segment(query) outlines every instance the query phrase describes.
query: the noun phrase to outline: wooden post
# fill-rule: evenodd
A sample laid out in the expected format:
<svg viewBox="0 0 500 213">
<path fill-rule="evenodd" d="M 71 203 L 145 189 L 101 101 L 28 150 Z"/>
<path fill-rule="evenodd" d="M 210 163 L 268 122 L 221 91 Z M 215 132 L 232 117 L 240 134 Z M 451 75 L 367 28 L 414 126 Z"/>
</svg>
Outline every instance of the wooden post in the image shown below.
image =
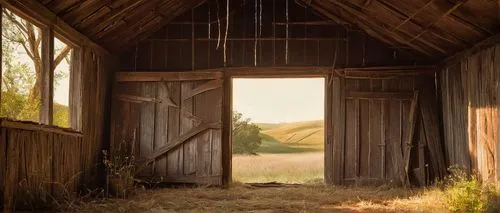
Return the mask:
<svg viewBox="0 0 500 213">
<path fill-rule="evenodd" d="M 70 107 L 70 111 L 69 115 L 71 128 L 72 128 L 78 131 L 82 130 L 82 97 L 82 85 L 81 87 L 82 80 L 81 76 L 83 63 L 82 62 L 82 48 L 74 48 L 71 54 L 70 77 L 70 91 L 69 95 Z"/>
<path fill-rule="evenodd" d="M 47 27 L 42 29 L 42 59 L 40 93 L 40 123 L 50 125 L 52 125 L 53 121 L 53 93 L 54 87 L 53 83 L 54 75 L 54 33 L 52 27 Z"/>
<path fill-rule="evenodd" d="M 415 130 L 416 121 L 418 120 L 417 117 L 418 109 L 417 111 L 418 103 L 418 91 L 415 91 L 414 94 L 410 109 L 407 129 L 407 134 L 405 137 L 404 143 L 406 144 L 406 149 L 404 155 L 404 162 L 405 178 L 403 183 L 404 187 L 409 186 L 409 173 L 410 155 L 413 144 L 413 141 Z"/>
<path fill-rule="evenodd" d="M 226 186 L 227 185 L 232 182 L 232 121 L 232 79 L 226 69 L 224 72 L 223 93 L 222 122 L 222 167 L 223 171 L 222 184 Z"/>
<path fill-rule="evenodd" d="M 331 74 L 327 80 L 326 84 L 327 91 L 325 92 L 326 96 L 326 118 L 327 122 L 325 140 L 325 180 L 327 184 L 333 184 L 338 185 L 342 184 L 344 167 L 344 147 L 345 139 L 344 141 L 345 129 L 345 107 L 344 84 L 344 78 L 336 77 Z M 333 121 L 337 121 L 334 124 Z"/>
</svg>

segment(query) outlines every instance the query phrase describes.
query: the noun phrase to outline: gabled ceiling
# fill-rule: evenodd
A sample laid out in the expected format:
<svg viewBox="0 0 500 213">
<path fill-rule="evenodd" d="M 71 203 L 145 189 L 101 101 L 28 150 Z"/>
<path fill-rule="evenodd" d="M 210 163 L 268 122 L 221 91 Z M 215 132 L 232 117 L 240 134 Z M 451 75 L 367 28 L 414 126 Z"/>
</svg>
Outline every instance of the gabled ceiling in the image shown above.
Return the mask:
<svg viewBox="0 0 500 213">
<path fill-rule="evenodd" d="M 203 2 L 203 0 L 38 0 L 50 10 L 60 17 L 68 24 L 90 38 L 90 39 L 112 51 L 121 50 L 146 37 L 168 23 L 172 19 Z"/>
<path fill-rule="evenodd" d="M 469 48 L 479 41 L 499 32 L 499 9 L 500 1 L 496 0 L 333 0 L 294 0 L 302 5 L 311 7 L 324 16 L 340 24 L 344 24 L 362 29 L 371 35 L 397 48 L 409 50 L 436 59 L 451 55 L 461 50 Z M 147 37 L 184 12 L 206 1 L 204 0 L 38 0 L 70 25 L 98 43 L 112 51 L 122 50 Z M 218 0 L 223 4 L 224 0 Z"/>
<path fill-rule="evenodd" d="M 434 58 L 441 58 L 470 47 L 474 44 L 499 32 L 499 20 L 500 16 L 499 9 L 500 1 L 496 0 L 300 0 L 320 13 L 340 23 L 356 26 L 364 30 L 369 34 L 385 42 L 397 47 L 409 49 Z"/>
</svg>

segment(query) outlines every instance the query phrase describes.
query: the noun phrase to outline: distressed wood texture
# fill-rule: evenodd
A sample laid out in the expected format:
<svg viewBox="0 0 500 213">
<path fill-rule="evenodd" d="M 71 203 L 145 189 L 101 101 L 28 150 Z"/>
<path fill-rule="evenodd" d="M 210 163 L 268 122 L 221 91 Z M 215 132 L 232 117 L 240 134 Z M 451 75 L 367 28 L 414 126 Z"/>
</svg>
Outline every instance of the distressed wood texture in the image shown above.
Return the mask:
<svg viewBox="0 0 500 213">
<path fill-rule="evenodd" d="M 113 104 L 114 112 L 112 120 L 112 147 L 124 141 L 134 147 L 140 168 L 137 177 L 150 180 L 154 179 L 163 182 L 174 182 L 222 185 L 222 111 L 223 77 L 221 73 L 214 72 L 212 76 L 208 76 L 204 79 L 197 78 L 192 80 L 187 80 L 191 73 L 173 73 L 174 79 L 163 78 L 163 81 L 117 81 L 115 84 L 114 97 L 134 97 L 138 100 L 156 100 L 154 101 L 131 101 L 121 98 L 113 98 Z M 150 73 L 137 74 L 138 79 L 143 79 L 143 76 L 150 76 Z"/>
<path fill-rule="evenodd" d="M 235 0 L 230 0 L 230 10 L 229 23 L 225 20 L 225 2 L 220 1 L 220 27 L 217 18 L 217 4 L 216 0 L 210 0 L 179 16 L 149 36 L 122 52 L 120 59 L 121 71 L 151 72 L 156 71 L 170 71 L 174 72 L 226 67 L 259 67 L 282 66 L 325 66 L 331 68 L 333 64 L 336 68 L 411 65 L 429 65 L 429 61 L 413 54 L 393 48 L 389 45 L 368 35 L 358 29 L 351 29 L 347 26 L 336 23 L 320 15 L 312 7 L 303 7 L 295 2 L 290 0 L 288 9 L 290 25 L 285 24 L 286 0 L 276 0 L 262 1 L 262 21 L 255 30 L 255 9 L 253 1 Z M 229 24 L 227 41 L 225 39 L 225 24 Z M 307 24 L 311 22 L 320 22 L 329 23 L 323 25 Z"/>
<path fill-rule="evenodd" d="M 327 138 L 325 152 L 325 177 L 328 183 L 339 184 L 351 184 L 370 185 L 390 182 L 397 185 L 411 183 L 419 184 L 422 175 L 426 177 L 443 177 L 434 173 L 425 174 L 413 172 L 425 171 L 424 165 L 418 161 L 429 162 L 431 166 L 444 164 L 444 159 L 435 156 L 429 151 L 429 158 L 425 160 L 425 156 L 419 156 L 418 151 L 417 140 L 423 140 L 430 144 L 436 143 L 440 146 L 439 133 L 431 133 L 436 141 L 429 141 L 429 137 L 419 139 L 420 131 L 426 129 L 420 120 L 425 120 L 424 118 L 433 117 L 432 122 L 437 120 L 437 114 L 428 112 L 431 110 L 418 110 L 420 106 L 426 105 L 437 111 L 435 98 L 432 94 L 429 98 L 421 98 L 428 93 L 420 94 L 418 104 L 413 94 L 417 92 L 421 81 L 434 81 L 434 77 L 430 75 L 388 79 L 343 79 L 339 77 L 333 77 L 329 82 L 329 90 L 327 94 Z M 436 91 L 433 85 L 426 85 L 430 91 Z M 433 145 L 429 145 L 428 149 L 434 149 Z"/>
<path fill-rule="evenodd" d="M 16 208 L 21 209 L 37 209 L 51 207 L 53 202 L 72 196 L 77 194 L 83 180 L 83 173 L 84 169 L 82 148 L 84 141 L 83 136 L 75 132 L 54 128 L 44 127 L 35 130 L 31 127 L 37 124 L 2 120 L 0 126 L 1 136 L 0 147 L 2 150 L 1 160 L 0 187 L 2 190 L 2 201 L 4 205 L 4 210 L 7 212 Z M 56 129 L 59 131 L 51 131 Z"/>
<path fill-rule="evenodd" d="M 90 47 L 83 46 L 82 51 L 82 76 L 76 76 L 81 82 L 81 90 L 73 92 L 81 97 L 82 106 L 75 106 L 81 113 L 77 119 L 81 126 L 75 126 L 79 132 L 69 132 L 64 129 L 47 127 L 39 124 L 2 120 L 2 133 L 0 157 L 0 180 L 7 176 L 5 184 L 8 188 L 0 187 L 4 189 L 4 211 L 10 211 L 17 206 L 21 208 L 37 208 L 41 205 L 49 205 L 55 199 L 65 198 L 69 194 L 77 194 L 80 189 L 93 188 L 101 186 L 103 176 L 98 167 L 101 161 L 101 151 L 107 147 L 104 138 L 108 137 L 107 129 L 109 128 L 108 119 L 107 98 L 110 88 L 108 88 L 111 72 L 114 67 L 114 59 L 102 55 Z M 43 202 L 39 200 L 30 201 L 32 195 L 44 195 L 40 199 L 48 198 Z M 54 182 L 53 186 L 39 187 L 44 182 Z M 61 184 L 69 183 L 68 188 L 63 189 Z M 25 194 L 29 191 L 31 195 Z M 29 185 L 24 186 L 24 182 Z M 0 185 L 4 184 L 3 180 Z"/>
<path fill-rule="evenodd" d="M 489 181 L 500 181 L 500 163 L 498 154 L 500 153 L 498 131 L 499 123 L 500 90 L 499 86 L 500 82 L 500 73 L 498 72 L 500 65 L 500 45 L 494 45 L 477 51 L 471 54 L 466 55 L 450 64 L 447 64 L 440 73 L 441 97 L 442 102 L 444 133 L 446 157 L 448 164 L 457 166 L 472 172 L 476 172 L 481 176 L 482 180 Z"/>
</svg>

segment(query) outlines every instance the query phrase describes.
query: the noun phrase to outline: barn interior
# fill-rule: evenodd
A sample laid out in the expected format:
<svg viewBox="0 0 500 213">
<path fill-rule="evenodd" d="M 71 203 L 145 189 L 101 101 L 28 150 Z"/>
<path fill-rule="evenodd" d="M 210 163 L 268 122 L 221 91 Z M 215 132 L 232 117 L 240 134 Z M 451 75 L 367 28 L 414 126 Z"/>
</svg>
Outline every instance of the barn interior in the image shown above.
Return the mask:
<svg viewBox="0 0 500 213">
<path fill-rule="evenodd" d="M 500 63 L 499 34 L 500 2 L 472 0 L 199 0 L 0 0 L 1 10 L 9 10 L 41 30 L 33 35 L 33 42 L 40 46 L 38 71 L 39 119 L 32 121 L 3 117 L 0 124 L 0 202 L 5 211 L 25 207 L 44 208 L 68 193 L 104 186 L 106 179 L 103 150 L 128 153 L 135 158 L 136 177 L 166 183 L 189 183 L 223 186 L 231 183 L 231 79 L 250 77 L 325 77 L 325 183 L 332 185 L 377 185 L 387 183 L 405 186 L 425 186 L 448 175 L 448 167 L 457 166 L 470 173 L 476 172 L 484 182 L 500 182 L 500 138 L 498 134 Z M 54 72 L 57 38 L 72 46 L 69 85 L 69 122 L 67 127 L 56 126 L 54 116 Z M 10 68 L 2 66 L 3 75 Z M 7 100 L 0 96 L 0 102 Z"/>
</svg>

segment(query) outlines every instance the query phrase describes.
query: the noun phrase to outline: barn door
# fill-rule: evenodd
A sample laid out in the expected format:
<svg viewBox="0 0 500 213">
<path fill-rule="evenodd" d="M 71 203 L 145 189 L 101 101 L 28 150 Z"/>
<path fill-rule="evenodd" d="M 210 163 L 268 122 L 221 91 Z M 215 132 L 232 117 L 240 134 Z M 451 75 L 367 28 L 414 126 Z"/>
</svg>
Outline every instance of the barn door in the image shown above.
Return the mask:
<svg viewBox="0 0 500 213">
<path fill-rule="evenodd" d="M 222 185 L 222 136 L 221 127 L 223 90 L 222 85 L 223 81 L 221 72 L 208 72 L 206 73 L 119 73 L 116 78 L 116 87 L 113 95 L 114 99 L 112 130 L 112 149 L 116 149 L 121 144 L 126 143 L 130 152 L 136 156 L 137 164 L 140 168 L 137 174 L 137 178 L 151 181 L 193 183 L 217 185 Z"/>
<path fill-rule="evenodd" d="M 327 116 L 325 155 L 325 179 L 328 184 L 351 184 L 376 185 L 389 182 L 408 185 L 410 176 L 424 183 L 425 173 L 424 149 L 429 142 L 425 141 L 426 135 L 420 136 L 420 134 L 429 134 L 421 128 L 423 120 L 421 118 L 418 106 L 418 93 L 414 78 L 388 79 L 349 79 L 333 76 L 329 76 L 326 90 Z"/>
</svg>

